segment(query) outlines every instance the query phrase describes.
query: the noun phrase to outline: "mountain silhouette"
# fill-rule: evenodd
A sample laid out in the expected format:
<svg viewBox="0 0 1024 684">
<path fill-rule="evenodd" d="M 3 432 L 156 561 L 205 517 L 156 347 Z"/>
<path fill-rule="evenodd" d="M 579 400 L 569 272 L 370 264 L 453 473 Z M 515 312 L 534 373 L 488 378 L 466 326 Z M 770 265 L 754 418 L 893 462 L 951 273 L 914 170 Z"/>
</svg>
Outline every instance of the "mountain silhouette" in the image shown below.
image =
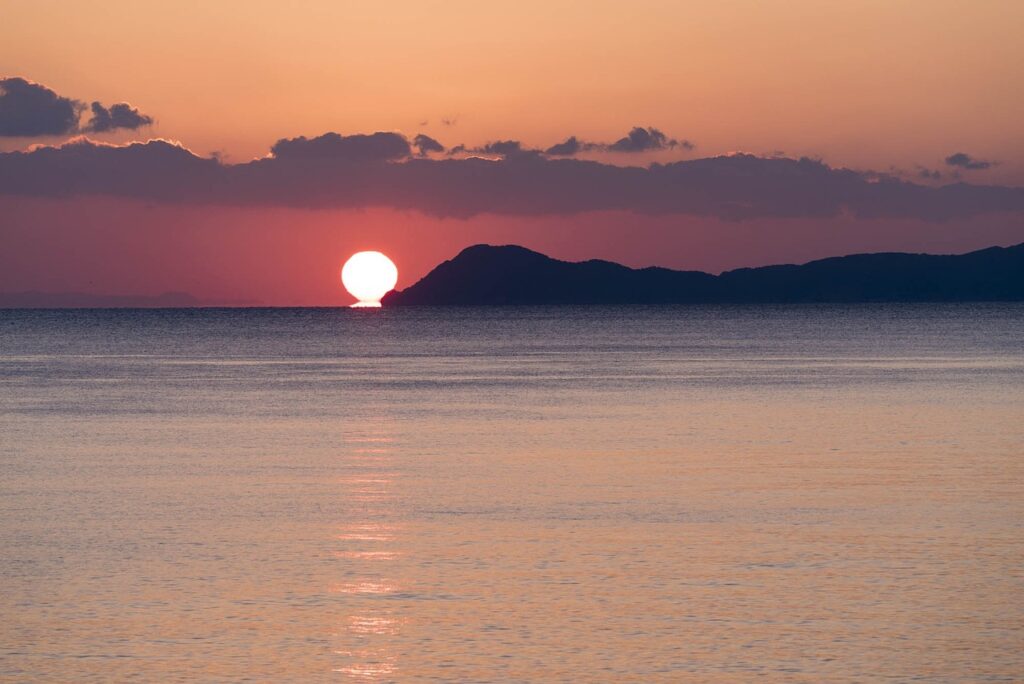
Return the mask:
<svg viewBox="0 0 1024 684">
<path fill-rule="evenodd" d="M 961 255 L 937 255 L 898 253 L 861 254 L 817 260 L 801 265 L 782 265 L 738 269 L 715 275 L 697 271 L 678 271 L 656 267 L 637 269 L 606 261 L 564 262 L 520 246 L 477 245 L 466 248 L 454 258 L 444 262 L 406 290 L 389 292 L 382 302 L 387 305 L 640 304 L 715 303 L 882 302 L 1024 301 L 1024 243 L 1009 248 L 993 247 Z"/>
</svg>

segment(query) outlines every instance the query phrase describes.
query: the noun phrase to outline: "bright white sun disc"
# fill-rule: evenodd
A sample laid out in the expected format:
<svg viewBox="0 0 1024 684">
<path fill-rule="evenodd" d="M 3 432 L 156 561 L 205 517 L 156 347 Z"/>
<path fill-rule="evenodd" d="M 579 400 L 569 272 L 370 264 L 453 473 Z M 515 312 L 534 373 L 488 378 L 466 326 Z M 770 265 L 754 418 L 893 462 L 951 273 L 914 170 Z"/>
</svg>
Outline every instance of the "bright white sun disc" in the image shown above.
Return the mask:
<svg viewBox="0 0 1024 684">
<path fill-rule="evenodd" d="M 394 262 L 380 251 L 363 251 L 355 254 L 349 258 L 342 268 L 341 277 L 342 282 L 347 291 L 358 300 L 357 306 L 380 306 L 380 300 L 388 292 L 394 288 L 397 282 L 398 272 Z"/>
</svg>

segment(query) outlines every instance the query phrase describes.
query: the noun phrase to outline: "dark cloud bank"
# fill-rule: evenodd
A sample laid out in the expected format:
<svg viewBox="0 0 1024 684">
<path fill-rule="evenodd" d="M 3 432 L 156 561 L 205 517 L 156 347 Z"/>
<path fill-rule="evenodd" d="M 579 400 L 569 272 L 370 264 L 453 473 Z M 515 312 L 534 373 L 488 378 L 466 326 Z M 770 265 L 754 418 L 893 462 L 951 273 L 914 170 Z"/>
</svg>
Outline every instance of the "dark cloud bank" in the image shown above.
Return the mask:
<svg viewBox="0 0 1024 684">
<path fill-rule="evenodd" d="M 537 215 L 619 210 L 648 214 L 690 214 L 728 219 L 826 217 L 847 213 L 860 218 L 907 218 L 941 221 L 1000 211 L 1024 211 L 1024 188 L 963 184 L 930 187 L 887 176 L 831 167 L 817 160 L 731 155 L 632 168 L 570 158 L 549 158 L 535 151 L 526 154 L 516 141 L 502 141 L 489 146 L 501 159 L 418 157 L 437 148 L 425 139 L 408 140 L 398 133 L 344 136 L 332 133 L 314 138 L 303 137 L 278 141 L 267 158 L 231 165 L 195 155 L 185 148 L 161 140 L 114 147 L 82 139 L 60 146 L 0 154 L 0 194 L 51 197 L 93 194 L 175 203 L 322 208 L 385 207 L 414 210 L 441 217 L 468 217 L 482 213 Z"/>
<path fill-rule="evenodd" d="M 31 137 L 68 135 L 80 132 L 102 133 L 118 129 L 134 130 L 153 123 L 153 119 L 126 103 L 118 103 L 107 108 L 97 101 L 91 104 L 91 117 L 85 126 L 79 126 L 79 118 L 86 107 L 85 103 L 59 95 L 45 86 L 16 77 L 0 79 L 0 136 L 11 137 Z"/>
</svg>

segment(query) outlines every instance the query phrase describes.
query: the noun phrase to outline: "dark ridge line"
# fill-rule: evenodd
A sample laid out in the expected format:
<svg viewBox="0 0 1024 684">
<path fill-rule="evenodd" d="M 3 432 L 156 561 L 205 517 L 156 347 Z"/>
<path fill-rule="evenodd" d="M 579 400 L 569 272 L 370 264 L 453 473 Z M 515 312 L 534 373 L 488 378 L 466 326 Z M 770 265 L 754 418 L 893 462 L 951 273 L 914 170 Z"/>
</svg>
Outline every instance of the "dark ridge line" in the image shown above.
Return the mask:
<svg viewBox="0 0 1024 684">
<path fill-rule="evenodd" d="M 973 301 L 1024 301 L 1024 243 L 1009 247 L 992 247 L 960 255 L 935 255 L 888 252 L 831 257 L 798 265 L 789 264 L 737 269 L 714 275 L 698 271 L 678 271 L 657 267 L 635 269 L 599 259 L 580 262 L 561 261 L 517 245 L 492 246 L 483 244 L 467 247 L 452 259 L 440 264 L 418 282 L 404 290 L 388 292 L 383 301 L 385 306 L 420 305 L 621 304 L 738 303 L 968 302 Z"/>
</svg>

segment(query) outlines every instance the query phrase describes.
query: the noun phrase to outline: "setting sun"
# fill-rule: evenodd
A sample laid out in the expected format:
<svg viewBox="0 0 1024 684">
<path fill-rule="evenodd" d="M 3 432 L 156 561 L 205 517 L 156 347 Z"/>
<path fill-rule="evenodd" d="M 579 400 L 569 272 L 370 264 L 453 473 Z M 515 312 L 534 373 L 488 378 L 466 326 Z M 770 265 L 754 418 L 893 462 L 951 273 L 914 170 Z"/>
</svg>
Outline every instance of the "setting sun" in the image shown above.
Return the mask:
<svg viewBox="0 0 1024 684">
<path fill-rule="evenodd" d="M 342 268 L 341 276 L 342 282 L 347 291 L 359 301 L 353 307 L 379 307 L 381 298 L 396 286 L 398 273 L 397 268 L 392 260 L 381 252 L 373 251 L 362 251 L 351 256 Z"/>
</svg>

